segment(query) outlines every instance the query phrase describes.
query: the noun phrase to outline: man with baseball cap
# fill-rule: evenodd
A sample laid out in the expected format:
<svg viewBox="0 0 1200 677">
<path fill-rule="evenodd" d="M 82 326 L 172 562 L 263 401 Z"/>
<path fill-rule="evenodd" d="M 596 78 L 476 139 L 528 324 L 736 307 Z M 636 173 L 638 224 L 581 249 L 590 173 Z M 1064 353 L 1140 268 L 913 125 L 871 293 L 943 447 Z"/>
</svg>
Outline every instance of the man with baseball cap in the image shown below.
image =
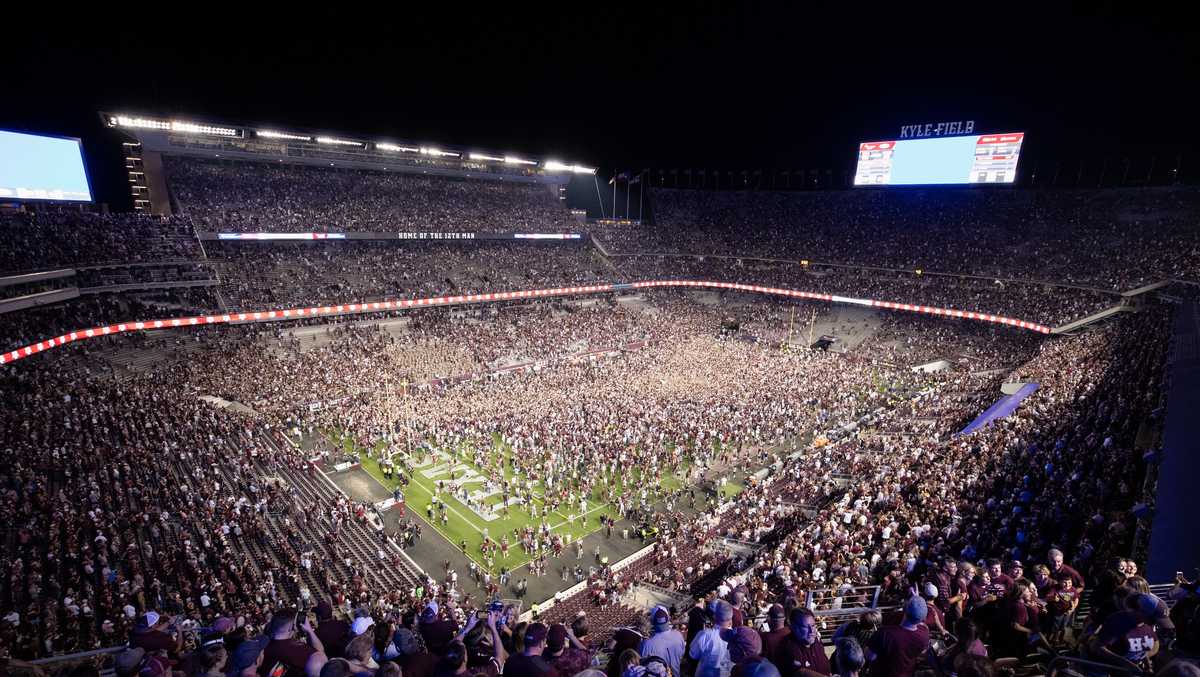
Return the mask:
<svg viewBox="0 0 1200 677">
<path fill-rule="evenodd" d="M 760 637 L 762 645 L 762 655 L 772 658 L 776 656 L 780 647 L 787 639 L 790 633 L 785 623 L 785 612 L 783 606 L 779 604 L 772 604 L 768 610 L 767 617 L 767 631 L 760 631 Z"/>
<path fill-rule="evenodd" d="M 763 648 L 761 638 L 758 631 L 746 626 L 741 626 L 722 631 L 722 638 L 726 640 L 731 660 L 734 664 L 731 673 L 731 677 L 742 677 L 748 668 L 766 660 L 762 653 Z"/>
<path fill-rule="evenodd" d="M 928 649 L 930 640 L 929 630 L 924 622 L 928 612 L 928 606 L 922 597 L 914 595 L 905 602 L 903 620 L 900 626 L 886 625 L 875 632 L 866 648 L 865 655 L 867 661 L 872 663 L 871 677 L 913 677 L 916 667 Z"/>
<path fill-rule="evenodd" d="M 454 639 L 459 629 L 457 624 L 452 620 L 443 620 L 439 618 L 439 607 L 436 601 L 429 601 L 419 616 L 419 630 L 429 651 L 440 655 L 445 647 Z"/>
<path fill-rule="evenodd" d="M 548 629 L 546 625 L 540 622 L 533 622 L 526 628 L 524 640 L 524 651 L 508 658 L 503 668 L 505 677 L 559 677 L 558 671 L 549 663 L 542 656 L 546 648 L 546 643 L 548 636 Z"/>
<path fill-rule="evenodd" d="M 157 651 L 165 651 L 170 658 L 177 659 L 183 647 L 183 634 L 177 631 L 171 618 L 163 616 L 153 611 L 147 611 L 139 617 L 135 626 L 130 635 L 129 642 L 129 647 L 139 647 L 150 653 Z"/>
<path fill-rule="evenodd" d="M 732 669 L 732 662 L 730 658 L 727 643 L 721 636 L 721 630 L 732 628 L 733 618 L 733 608 L 727 601 L 718 599 L 709 605 L 712 616 L 712 625 L 699 632 L 692 642 L 689 651 L 689 656 L 698 662 L 695 677 L 728 677 Z"/>
<path fill-rule="evenodd" d="M 264 656 L 264 651 L 270 640 L 267 636 L 262 635 L 242 641 L 234 650 L 226 663 L 226 672 L 229 677 L 257 677 L 258 670 L 262 663 Z"/>
<path fill-rule="evenodd" d="M 685 651 L 685 641 L 683 635 L 672 626 L 668 610 L 660 605 L 654 607 L 650 613 L 651 635 L 642 642 L 639 652 L 642 657 L 657 656 L 663 659 L 675 677 L 680 675 L 681 662 Z"/>
<path fill-rule="evenodd" d="M 569 676 L 574 675 L 588 668 L 591 664 L 592 654 L 576 637 L 572 629 L 560 622 L 549 626 L 546 649 L 542 656 L 561 675 Z"/>
</svg>

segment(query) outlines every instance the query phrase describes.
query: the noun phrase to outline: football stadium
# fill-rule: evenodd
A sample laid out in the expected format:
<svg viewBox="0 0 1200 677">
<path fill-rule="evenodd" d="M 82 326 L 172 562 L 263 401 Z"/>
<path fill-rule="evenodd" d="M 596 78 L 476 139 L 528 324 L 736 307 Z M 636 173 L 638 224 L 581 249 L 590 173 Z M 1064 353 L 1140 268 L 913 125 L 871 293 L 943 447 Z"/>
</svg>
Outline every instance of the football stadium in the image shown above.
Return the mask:
<svg viewBox="0 0 1200 677">
<path fill-rule="evenodd" d="M 396 44 L 339 36 L 303 79 L 381 77 L 378 93 L 358 89 L 366 114 L 317 86 L 268 82 L 281 63 L 263 43 L 185 55 L 183 35 L 24 50 L 27 73 L 93 58 L 94 82 L 54 83 L 0 120 L 0 502 L 7 525 L 0 557 L 0 670 L 3 674 L 274 677 L 690 677 L 1192 675 L 1200 671 L 1200 547 L 1190 486 L 1200 468 L 1200 184 L 1192 142 L 1131 121 L 1125 102 L 1084 125 L 1066 115 L 1087 85 L 1031 76 L 1057 109 L 1019 86 L 1000 104 L 990 85 L 887 89 L 914 107 L 869 86 L 837 105 L 838 77 L 813 76 L 829 106 L 796 112 L 808 131 L 748 94 L 693 117 L 658 48 L 731 31 L 743 49 L 789 49 L 776 30 L 698 11 L 684 31 L 650 47 L 640 29 L 602 33 L 640 64 L 609 79 L 557 79 L 531 98 L 521 83 L 542 57 L 510 53 L 491 86 L 484 52 L 451 67 L 473 38 Z M 1102 14 L 1058 18 L 1152 50 L 1174 50 L 1171 68 L 1195 68 L 1195 43 L 1183 28 Z M 456 84 L 412 98 L 380 63 L 402 57 L 444 63 L 417 77 Z M 1151 97 L 1138 115 L 1185 115 Z M 509 42 L 538 34 L 510 26 L 495 28 Z M 730 63 L 684 78 L 722 80 Z M 309 38 L 277 34 L 289 56 Z M 1156 90 L 1164 69 L 1127 91 Z M 750 70 L 743 85 L 748 91 L 771 70 Z"/>
</svg>

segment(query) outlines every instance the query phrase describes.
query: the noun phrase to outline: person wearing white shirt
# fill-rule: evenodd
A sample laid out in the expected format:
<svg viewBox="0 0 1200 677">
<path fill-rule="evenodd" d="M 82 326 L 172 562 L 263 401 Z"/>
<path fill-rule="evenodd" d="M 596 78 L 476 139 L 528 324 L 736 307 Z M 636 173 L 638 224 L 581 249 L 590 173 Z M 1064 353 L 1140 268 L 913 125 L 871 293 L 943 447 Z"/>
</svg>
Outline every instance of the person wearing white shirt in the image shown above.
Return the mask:
<svg viewBox="0 0 1200 677">
<path fill-rule="evenodd" d="M 721 630 L 731 628 L 733 619 L 733 610 L 731 605 L 723 600 L 718 600 L 713 604 L 714 627 L 707 627 L 695 636 L 688 655 L 698 662 L 695 677 L 728 677 L 733 667 L 726 641 L 720 637 Z"/>
</svg>

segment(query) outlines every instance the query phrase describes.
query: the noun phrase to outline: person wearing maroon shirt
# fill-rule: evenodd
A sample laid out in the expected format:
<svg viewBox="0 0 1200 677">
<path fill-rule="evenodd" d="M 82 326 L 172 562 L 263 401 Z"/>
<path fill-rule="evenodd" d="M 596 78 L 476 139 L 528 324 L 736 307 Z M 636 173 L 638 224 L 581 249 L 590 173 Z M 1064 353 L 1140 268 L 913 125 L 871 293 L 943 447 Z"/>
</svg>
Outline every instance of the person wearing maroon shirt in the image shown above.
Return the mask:
<svg viewBox="0 0 1200 677">
<path fill-rule="evenodd" d="M 592 654 L 573 634 L 563 623 L 551 625 L 548 632 L 546 650 L 542 656 L 562 675 L 574 675 L 588 668 L 591 664 Z"/>
<path fill-rule="evenodd" d="M 1067 577 L 1072 579 L 1074 588 L 1079 595 L 1083 594 L 1085 581 L 1081 574 L 1070 566 L 1064 563 L 1064 557 L 1062 552 L 1057 549 L 1052 549 L 1048 551 L 1048 563 L 1051 577 L 1057 580 Z"/>
<path fill-rule="evenodd" d="M 1013 588 L 1014 583 L 1014 579 L 1004 573 L 1001 562 L 996 559 L 988 559 L 988 564 L 989 572 L 991 579 L 990 593 L 1001 599 L 1009 594 Z"/>
<path fill-rule="evenodd" d="M 780 646 L 785 642 L 791 633 L 785 623 L 785 614 L 782 605 L 774 604 L 768 609 L 767 621 L 768 631 L 760 631 L 762 646 L 762 654 L 770 660 L 776 656 Z"/>
<path fill-rule="evenodd" d="M 438 661 L 437 657 L 427 651 L 420 636 L 408 628 L 399 628 L 393 638 L 393 642 L 401 654 L 395 660 L 400 666 L 405 677 L 431 677 L 435 671 Z"/>
<path fill-rule="evenodd" d="M 343 648 L 349 640 L 350 624 L 343 620 L 334 620 L 333 615 L 333 606 L 327 601 L 320 601 L 315 608 L 318 623 L 316 634 L 326 649 L 326 653 L 329 658 L 343 657 Z"/>
<path fill-rule="evenodd" d="M 1047 600 L 1049 596 L 1057 586 L 1057 581 L 1050 576 L 1050 572 L 1048 566 L 1042 564 L 1038 564 L 1033 567 L 1034 577 L 1032 580 L 1036 588 L 1037 594 L 1040 599 Z"/>
<path fill-rule="evenodd" d="M 129 638 L 129 646 L 143 649 L 148 653 L 163 651 L 172 659 L 178 659 L 183 646 L 183 635 L 176 630 L 171 618 L 161 616 L 153 611 L 146 611 L 139 619 Z"/>
<path fill-rule="evenodd" d="M 1080 600 L 1078 593 L 1074 588 L 1073 579 L 1067 576 L 1060 581 L 1054 582 L 1046 588 L 1043 598 L 1045 602 L 1046 619 L 1044 626 L 1052 644 L 1061 642 L 1065 635 L 1065 630 L 1069 625 Z"/>
<path fill-rule="evenodd" d="M 1009 596 L 1005 600 L 1001 623 L 994 635 L 1002 656 L 1021 658 L 1037 648 L 1050 648 L 1040 631 L 1041 613 L 1036 596 L 1036 592 L 1031 583 L 1022 579 L 1017 582 Z"/>
<path fill-rule="evenodd" d="M 266 646 L 262 663 L 258 673 L 263 677 L 269 676 L 277 665 L 281 666 L 289 677 L 318 677 L 323 666 L 328 660 L 324 652 L 324 647 L 305 615 L 299 628 L 307 638 L 307 643 L 297 638 L 296 611 L 281 611 L 275 613 L 268 624 L 265 634 L 272 639 Z"/>
<path fill-rule="evenodd" d="M 871 677 L 912 677 L 918 664 L 929 647 L 930 636 L 928 628 L 924 623 L 928 610 L 925 601 L 918 596 L 912 596 L 904 604 L 904 618 L 900 626 L 884 626 L 874 634 L 866 650 L 866 659 L 872 664 Z"/>
<path fill-rule="evenodd" d="M 458 631 L 458 626 L 454 621 L 439 619 L 439 607 L 435 601 L 430 601 L 423 610 L 419 618 L 419 630 L 429 651 L 435 654 L 441 654 L 443 650 L 455 637 Z"/>
<path fill-rule="evenodd" d="M 940 636 L 949 634 L 945 622 L 945 614 L 936 604 L 940 591 L 938 587 L 932 583 L 926 582 L 923 587 L 922 594 L 927 604 L 927 615 L 925 623 L 932 633 L 935 633 Z"/>
<path fill-rule="evenodd" d="M 951 594 L 957 583 L 957 574 L 958 570 L 957 561 L 948 557 L 943 559 L 939 568 L 927 577 L 927 583 L 932 583 L 939 593 L 935 602 L 939 610 L 945 615 L 950 614 L 958 598 Z"/>
<path fill-rule="evenodd" d="M 831 667 L 821 642 L 815 616 L 811 610 L 805 607 L 796 607 L 790 615 L 791 634 L 779 647 L 776 653 L 771 659 L 783 677 L 812 677 L 831 674 Z"/>
<path fill-rule="evenodd" d="M 1097 631 L 1089 640 L 1087 645 L 1089 658 L 1137 672 L 1147 669 L 1151 660 L 1157 653 L 1160 647 L 1156 633 L 1151 621 L 1158 609 L 1158 600 L 1153 595 L 1141 593 L 1130 595 L 1125 601 L 1125 608 L 1106 617 Z"/>
</svg>

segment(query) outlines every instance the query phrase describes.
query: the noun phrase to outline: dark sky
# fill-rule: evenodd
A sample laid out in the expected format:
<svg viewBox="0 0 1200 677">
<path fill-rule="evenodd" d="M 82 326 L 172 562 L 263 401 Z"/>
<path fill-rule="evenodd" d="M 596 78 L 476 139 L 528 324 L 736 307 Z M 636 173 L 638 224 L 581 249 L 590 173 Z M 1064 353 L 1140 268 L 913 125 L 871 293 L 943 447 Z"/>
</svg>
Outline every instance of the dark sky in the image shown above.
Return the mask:
<svg viewBox="0 0 1200 677">
<path fill-rule="evenodd" d="M 102 197 L 110 186 L 122 188 L 116 139 L 99 128 L 96 109 L 346 131 L 365 135 L 512 151 L 610 167 L 843 168 L 852 161 L 856 141 L 896 137 L 901 124 L 974 119 L 981 131 L 1028 131 L 1026 150 L 1052 157 L 1081 152 L 1102 156 L 1195 151 L 1193 93 L 1200 75 L 1199 36 L 1183 11 L 1136 15 L 1123 3 L 989 5 L 985 11 L 963 4 L 900 3 L 884 10 L 861 3 L 788 3 L 789 10 L 695 2 L 691 7 L 562 3 L 531 10 L 515 3 L 483 13 L 471 3 L 407 3 L 398 14 L 380 15 L 361 6 L 353 11 L 310 10 L 297 3 L 260 16 L 236 7 L 189 5 L 186 17 L 171 5 L 143 5 L 82 17 L 65 8 L 59 18 L 42 12 L 0 46 L 7 77 L 0 126 L 83 136 Z"/>
</svg>

